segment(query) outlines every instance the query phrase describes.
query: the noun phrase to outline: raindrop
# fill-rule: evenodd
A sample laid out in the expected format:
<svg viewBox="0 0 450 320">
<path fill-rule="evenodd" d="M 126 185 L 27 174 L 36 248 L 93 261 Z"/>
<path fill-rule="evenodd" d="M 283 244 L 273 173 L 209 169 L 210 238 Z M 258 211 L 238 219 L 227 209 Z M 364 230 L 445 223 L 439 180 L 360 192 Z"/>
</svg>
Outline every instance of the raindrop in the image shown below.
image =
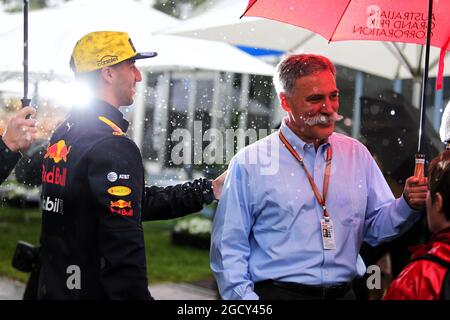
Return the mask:
<svg viewBox="0 0 450 320">
<path fill-rule="evenodd" d="M 378 114 L 380 111 L 380 106 L 376 104 L 372 105 L 370 108 L 370 112 L 374 115 Z"/>
<path fill-rule="evenodd" d="M 393 117 L 394 116 L 396 112 L 394 111 L 396 110 L 391 110 L 390 113 Z"/>
<path fill-rule="evenodd" d="M 350 126 L 352 125 L 352 120 L 350 118 L 346 118 L 344 121 L 344 125 L 349 127 Z"/>
</svg>

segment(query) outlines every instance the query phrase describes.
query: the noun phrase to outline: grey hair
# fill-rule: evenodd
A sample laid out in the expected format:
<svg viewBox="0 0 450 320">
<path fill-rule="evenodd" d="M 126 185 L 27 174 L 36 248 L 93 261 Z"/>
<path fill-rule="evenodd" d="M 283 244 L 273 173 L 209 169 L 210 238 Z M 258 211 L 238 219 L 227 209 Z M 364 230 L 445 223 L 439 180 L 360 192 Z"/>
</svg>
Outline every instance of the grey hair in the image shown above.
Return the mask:
<svg viewBox="0 0 450 320">
<path fill-rule="evenodd" d="M 285 92 L 288 96 L 292 93 L 295 83 L 298 78 L 310 75 L 316 72 L 329 70 L 336 78 L 336 69 L 332 62 L 324 56 L 311 54 L 293 54 L 283 57 L 282 59 L 278 64 L 273 78 L 273 82 L 278 95 L 282 92 Z"/>
</svg>

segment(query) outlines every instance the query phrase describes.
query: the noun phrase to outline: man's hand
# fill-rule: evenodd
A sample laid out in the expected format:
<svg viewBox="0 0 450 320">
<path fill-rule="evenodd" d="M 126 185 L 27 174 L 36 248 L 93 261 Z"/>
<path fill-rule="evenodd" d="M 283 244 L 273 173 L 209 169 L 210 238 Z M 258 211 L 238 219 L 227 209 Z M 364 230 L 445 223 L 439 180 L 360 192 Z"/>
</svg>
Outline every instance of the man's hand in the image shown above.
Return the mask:
<svg viewBox="0 0 450 320">
<path fill-rule="evenodd" d="M 223 173 L 214 180 L 213 179 L 212 184 L 214 195 L 214 197 L 218 200 L 219 200 L 222 192 L 222 188 L 227 174 L 227 170 L 226 169 Z"/>
<path fill-rule="evenodd" d="M 25 119 L 29 115 L 34 116 L 36 112 L 34 108 L 28 106 L 19 110 L 15 116 L 10 119 L 8 123 L 4 134 L 2 138 L 4 142 L 9 149 L 14 152 L 21 151 L 26 151 L 36 138 L 36 132 L 37 132 L 35 119 Z"/>
<path fill-rule="evenodd" d="M 425 208 L 426 202 L 426 197 L 428 189 L 427 184 L 427 178 L 420 179 L 416 177 L 412 176 L 407 179 L 405 183 L 405 187 L 403 193 L 405 199 L 408 204 L 412 209 L 419 210 Z"/>
</svg>

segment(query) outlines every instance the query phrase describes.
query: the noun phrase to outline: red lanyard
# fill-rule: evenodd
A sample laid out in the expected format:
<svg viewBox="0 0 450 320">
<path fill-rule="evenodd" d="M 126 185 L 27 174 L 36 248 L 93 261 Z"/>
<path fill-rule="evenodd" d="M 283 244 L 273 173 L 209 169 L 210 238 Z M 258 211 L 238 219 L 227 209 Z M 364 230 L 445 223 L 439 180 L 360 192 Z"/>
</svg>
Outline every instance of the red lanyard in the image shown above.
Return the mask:
<svg viewBox="0 0 450 320">
<path fill-rule="evenodd" d="M 322 206 L 323 210 L 324 217 L 328 219 L 329 215 L 328 211 L 326 207 L 326 197 L 329 183 L 331 167 L 332 153 L 332 149 L 330 145 L 327 151 L 326 166 L 323 187 L 323 199 L 312 177 L 304 163 L 304 161 L 300 155 L 299 155 L 288 141 L 280 130 L 279 132 L 279 136 L 284 145 L 297 160 L 304 169 L 312 189 L 318 202 Z"/>
</svg>

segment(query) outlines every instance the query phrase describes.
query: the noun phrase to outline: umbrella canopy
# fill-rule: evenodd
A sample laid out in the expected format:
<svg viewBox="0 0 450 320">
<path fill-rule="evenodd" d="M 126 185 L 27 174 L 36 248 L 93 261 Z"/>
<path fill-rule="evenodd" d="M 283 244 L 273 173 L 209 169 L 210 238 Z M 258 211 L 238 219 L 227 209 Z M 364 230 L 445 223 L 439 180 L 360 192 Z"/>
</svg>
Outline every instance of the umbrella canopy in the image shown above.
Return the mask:
<svg viewBox="0 0 450 320">
<path fill-rule="evenodd" d="M 406 44 L 396 44 L 387 42 L 357 41 L 329 42 L 314 32 L 288 24 L 277 21 L 253 17 L 239 17 L 245 10 L 248 4 L 248 0 L 220 0 L 208 9 L 200 14 L 171 27 L 158 31 L 158 33 L 162 33 L 193 37 L 199 39 L 204 39 L 221 41 L 236 45 L 296 52 L 310 52 L 324 55 L 330 58 L 334 63 L 390 79 L 405 78 L 420 78 L 422 74 L 422 69 L 423 50 L 416 45 Z M 439 49 L 431 47 L 430 60 L 430 75 L 437 76 L 439 53 Z M 450 75 L 450 69 L 446 69 L 443 74 Z M 277 36 L 267 36 L 272 34 Z"/>
<path fill-rule="evenodd" d="M 380 0 L 375 3 L 371 0 L 316 0 L 312 1 L 304 0 L 250 0 L 244 15 L 263 17 L 283 22 L 310 30 L 322 36 L 329 41 L 356 40 L 374 40 L 388 42 L 398 42 L 420 44 L 427 44 L 427 22 L 429 9 L 433 4 L 433 12 L 431 18 L 431 35 L 430 44 L 443 50 L 441 58 L 442 63 L 450 38 L 450 19 L 447 18 L 450 11 L 450 2 L 437 0 L 418 0 L 404 1 Z"/>
<path fill-rule="evenodd" d="M 295 25 L 312 31 L 321 35 L 329 41 L 350 40 L 375 40 L 425 44 L 427 35 L 428 0 L 417 0 L 403 1 L 381 0 L 376 1 L 370 0 L 316 0 L 312 1 L 302 0 L 250 0 L 245 15 L 263 17 Z M 432 32 L 431 45 L 442 48 L 450 35 L 450 20 L 447 15 L 450 10 L 450 1 L 434 0 L 434 7 L 432 21 Z"/>
</svg>

